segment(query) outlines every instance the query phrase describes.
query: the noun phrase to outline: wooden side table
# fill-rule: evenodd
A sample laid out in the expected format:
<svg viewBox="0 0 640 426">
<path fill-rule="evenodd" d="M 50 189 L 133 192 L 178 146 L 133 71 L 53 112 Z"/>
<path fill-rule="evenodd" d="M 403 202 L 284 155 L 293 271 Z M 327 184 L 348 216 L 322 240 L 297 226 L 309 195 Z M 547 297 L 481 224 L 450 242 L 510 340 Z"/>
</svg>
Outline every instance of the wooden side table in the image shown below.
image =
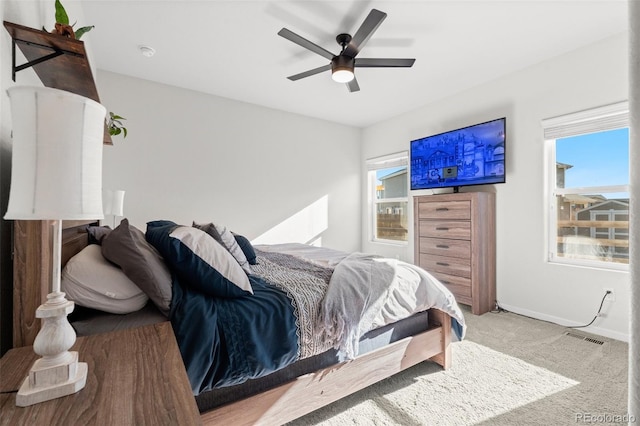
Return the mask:
<svg viewBox="0 0 640 426">
<path fill-rule="evenodd" d="M 16 393 L 37 356 L 30 347 L 15 348 L 6 353 L 0 360 L 0 423 L 9 425 L 51 425 L 94 424 L 125 425 L 150 424 L 154 425 L 177 424 L 201 425 L 200 416 L 170 323 L 164 322 L 148 326 L 78 338 L 72 350 L 78 351 L 80 361 L 88 363 L 89 371 L 85 388 L 75 394 L 26 407 L 17 407 L 15 403 Z"/>
</svg>

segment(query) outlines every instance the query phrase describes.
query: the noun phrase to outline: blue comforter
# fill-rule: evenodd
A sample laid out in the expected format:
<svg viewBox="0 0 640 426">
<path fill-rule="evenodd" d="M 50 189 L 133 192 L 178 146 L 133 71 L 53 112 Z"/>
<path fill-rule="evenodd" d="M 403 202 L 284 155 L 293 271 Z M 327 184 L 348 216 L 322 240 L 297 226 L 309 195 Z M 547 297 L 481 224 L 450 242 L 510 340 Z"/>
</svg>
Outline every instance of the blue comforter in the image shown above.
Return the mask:
<svg viewBox="0 0 640 426">
<path fill-rule="evenodd" d="M 296 320 L 291 302 L 284 292 L 270 285 L 260 278 L 252 275 L 250 281 L 254 294 L 233 299 L 212 297 L 182 284 L 174 276 L 172 305 L 170 317 L 194 395 L 214 388 L 239 384 L 249 379 L 263 376 L 284 367 L 297 359 L 298 349 L 298 340 L 296 332 Z"/>
</svg>

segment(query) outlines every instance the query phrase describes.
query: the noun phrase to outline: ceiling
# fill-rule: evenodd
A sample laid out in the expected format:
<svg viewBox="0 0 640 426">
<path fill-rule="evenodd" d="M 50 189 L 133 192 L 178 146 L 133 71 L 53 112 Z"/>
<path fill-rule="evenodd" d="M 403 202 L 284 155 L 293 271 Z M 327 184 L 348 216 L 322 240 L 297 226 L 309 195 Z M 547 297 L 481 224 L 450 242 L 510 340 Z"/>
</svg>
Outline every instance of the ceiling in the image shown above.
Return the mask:
<svg viewBox="0 0 640 426">
<path fill-rule="evenodd" d="M 83 7 L 86 21 L 77 24 L 97 26 L 84 37 L 89 40 L 94 65 L 100 69 L 357 127 L 365 127 L 575 49 L 627 30 L 627 0 L 503 0 L 315 1 L 125 0 L 84 0 Z M 362 49 L 358 57 L 417 58 L 413 68 L 355 68 L 361 91 L 350 94 L 345 85 L 333 82 L 329 71 L 293 82 L 285 77 L 327 64 L 328 60 L 276 35 L 283 26 L 334 53 L 340 52 L 334 37 L 341 32 L 354 33 L 373 7 L 389 15 Z M 152 58 L 141 56 L 139 45 L 151 45 L 157 52 Z"/>
</svg>

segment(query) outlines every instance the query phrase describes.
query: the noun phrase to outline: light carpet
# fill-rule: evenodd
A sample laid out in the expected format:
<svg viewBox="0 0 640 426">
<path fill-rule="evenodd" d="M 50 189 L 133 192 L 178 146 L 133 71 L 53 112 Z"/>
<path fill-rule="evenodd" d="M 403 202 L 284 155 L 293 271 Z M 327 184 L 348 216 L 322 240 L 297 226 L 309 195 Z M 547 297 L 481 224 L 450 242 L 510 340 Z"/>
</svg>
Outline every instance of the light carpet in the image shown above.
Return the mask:
<svg viewBox="0 0 640 426">
<path fill-rule="evenodd" d="M 475 316 L 465 311 L 468 326 L 467 337 L 463 342 L 453 343 L 453 366 L 446 371 L 434 363 L 425 362 L 290 423 L 290 425 L 410 425 L 570 425 L 594 423 L 607 424 L 626 423 L 627 399 L 627 366 L 628 344 L 507 312 Z M 584 336 L 603 341 L 603 345 L 579 338 Z M 567 330 L 578 337 L 566 335 Z"/>
</svg>

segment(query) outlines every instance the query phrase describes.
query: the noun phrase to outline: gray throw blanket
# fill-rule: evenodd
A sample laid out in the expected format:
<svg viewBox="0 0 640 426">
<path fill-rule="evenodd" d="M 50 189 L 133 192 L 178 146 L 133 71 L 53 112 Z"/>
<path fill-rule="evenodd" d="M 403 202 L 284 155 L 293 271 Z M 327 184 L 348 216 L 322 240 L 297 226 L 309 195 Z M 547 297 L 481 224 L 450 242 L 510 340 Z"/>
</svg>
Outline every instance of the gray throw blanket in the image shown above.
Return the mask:
<svg viewBox="0 0 640 426">
<path fill-rule="evenodd" d="M 395 266 L 396 260 L 363 253 L 353 253 L 347 257 L 336 266 L 320 308 L 319 316 L 320 328 L 323 332 L 323 338 L 333 343 L 341 361 L 345 359 L 353 359 L 358 353 L 358 343 L 361 336 L 370 330 L 376 317 L 387 300 L 390 287 L 395 275 Z"/>
</svg>

